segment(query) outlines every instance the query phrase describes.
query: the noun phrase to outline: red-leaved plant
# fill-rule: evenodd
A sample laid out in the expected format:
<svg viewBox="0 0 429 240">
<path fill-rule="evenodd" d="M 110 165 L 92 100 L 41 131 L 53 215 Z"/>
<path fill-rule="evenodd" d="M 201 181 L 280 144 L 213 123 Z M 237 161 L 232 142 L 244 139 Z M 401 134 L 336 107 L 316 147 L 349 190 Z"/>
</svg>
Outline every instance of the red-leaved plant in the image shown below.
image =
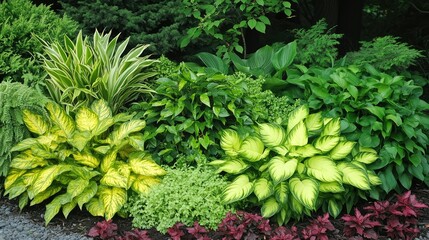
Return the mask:
<svg viewBox="0 0 429 240">
<path fill-rule="evenodd" d="M 180 223 L 176 223 L 173 227 L 170 227 L 167 231 L 167 232 L 171 237 L 172 240 L 180 240 L 182 236 L 186 235 L 185 234 L 185 233 L 182 229 L 183 226 L 184 228 L 184 224 Z"/>
<path fill-rule="evenodd" d="M 329 231 L 333 231 L 336 229 L 335 228 L 332 224 L 329 219 L 329 215 L 330 214 L 326 213 L 322 216 L 317 217 L 317 219 L 313 220 L 310 221 L 311 224 L 306 227 L 302 230 L 302 235 L 303 239 L 318 240 L 328 240 L 328 237 L 327 232 Z"/>
<path fill-rule="evenodd" d="M 369 214 L 362 215 L 360 211 L 356 208 L 355 209 L 355 215 L 352 215 L 346 214 L 341 218 L 343 219 L 345 223 L 344 230 L 344 235 L 348 237 L 355 237 L 357 236 L 364 237 L 368 239 L 378 239 L 378 235 L 374 228 L 378 226 L 381 226 L 381 223 L 377 221 L 372 220 L 372 216 L 373 215 Z"/>
<path fill-rule="evenodd" d="M 90 229 L 87 235 L 90 237 L 96 238 L 97 237 L 103 240 L 112 239 L 116 236 L 117 236 L 117 232 L 118 228 L 116 224 L 111 221 L 113 220 L 107 220 L 109 221 L 103 220 L 105 221 L 97 222 L 95 226 Z"/>
</svg>

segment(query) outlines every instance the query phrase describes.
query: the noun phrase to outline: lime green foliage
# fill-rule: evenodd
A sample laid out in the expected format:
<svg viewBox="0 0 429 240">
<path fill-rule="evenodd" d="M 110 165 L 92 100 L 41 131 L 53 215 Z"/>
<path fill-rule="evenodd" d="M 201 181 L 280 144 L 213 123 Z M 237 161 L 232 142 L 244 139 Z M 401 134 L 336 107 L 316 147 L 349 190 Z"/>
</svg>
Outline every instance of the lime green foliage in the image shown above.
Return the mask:
<svg viewBox="0 0 429 240">
<path fill-rule="evenodd" d="M 313 67 L 308 69 L 302 68 L 289 71 L 289 86 L 295 85 L 302 88 L 301 99 L 306 101 L 311 109 L 325 111 L 328 116 L 336 117 L 340 116 L 344 118 L 342 128 L 348 139 L 359 142 L 360 146 L 375 148 L 381 157 L 374 163 L 369 167 L 377 171 L 382 181 L 381 189 L 372 192 L 372 197 L 377 198 L 384 193 L 388 193 L 393 190 L 399 191 L 410 188 L 415 179 L 423 181 L 429 186 L 429 156 L 427 151 L 429 143 L 429 118 L 427 114 L 429 104 L 420 98 L 423 92 L 422 87 L 415 84 L 413 80 L 405 76 L 391 75 L 378 71 L 370 65 L 366 65 L 364 70 L 353 66 L 322 69 Z"/>
<path fill-rule="evenodd" d="M 247 77 L 242 74 L 229 75 L 217 74 L 195 73 L 182 63 L 178 68 L 177 73 L 173 74 L 167 78 L 161 78 L 157 80 L 156 93 L 150 102 L 142 102 L 132 107 L 131 111 L 139 112 L 138 116 L 143 116 L 147 122 L 145 141 L 145 147 L 153 154 L 157 161 L 164 163 L 172 163 L 178 154 L 195 155 L 202 153 L 209 158 L 216 157 L 223 153 L 218 145 L 219 133 L 222 129 L 227 128 L 232 125 L 243 126 L 252 124 L 262 113 L 254 112 L 252 99 L 246 92 L 247 85 L 245 81 Z"/>
<path fill-rule="evenodd" d="M 251 0 L 219 0 L 215 1 L 201 0 L 182 0 L 185 7 L 185 13 L 188 17 L 192 17 L 198 20 L 198 26 L 189 29 L 186 36 L 180 42 L 180 47 L 185 47 L 189 44 L 191 40 L 198 39 L 202 33 L 221 42 L 221 44 L 218 48 L 218 56 L 229 51 L 237 51 L 246 55 L 246 41 L 244 33 L 247 29 L 253 29 L 261 33 L 265 33 L 267 26 L 271 25 L 271 22 L 267 16 L 270 13 L 283 13 L 287 16 L 292 16 L 291 1 L 269 0 L 259 0 L 255 1 Z"/>
<path fill-rule="evenodd" d="M 48 41 L 62 39 L 64 35 L 73 35 L 77 27 L 77 23 L 66 17 L 61 17 L 57 15 L 45 5 L 33 5 L 31 1 L 27 0 L 9 0 L 0 2 L 0 43 L 0 81 L 12 81 L 21 82 L 31 86 L 42 84 L 46 74 L 38 63 L 38 58 L 37 53 L 43 53 L 43 48 L 42 43 L 34 36 L 37 36 Z"/>
<path fill-rule="evenodd" d="M 224 190 L 222 195 L 224 203 L 230 203 L 246 199 L 252 201 L 261 208 L 262 216 L 267 218 L 275 216 L 280 225 L 292 219 L 299 219 L 305 214 L 310 216 L 312 212 L 322 207 L 336 218 L 345 204 L 349 212 L 357 200 L 359 195 L 365 198 L 365 192 L 371 189 L 375 185 L 380 184 L 380 180 L 373 171 L 367 169 L 367 165 L 373 163 L 378 157 L 374 149 L 357 147 L 355 142 L 349 141 L 341 135 L 341 122 L 339 118 L 323 118 L 321 113 L 310 114 L 307 106 L 303 105 L 291 112 L 286 126 L 270 123 L 264 123 L 257 126 L 257 134 L 240 135 L 237 131 L 231 129 L 223 130 L 220 145 L 227 155 L 226 159 L 213 161 L 209 163 L 217 167 L 219 172 L 224 172 L 233 179 Z"/>
<path fill-rule="evenodd" d="M 61 0 L 60 2 L 65 13 L 72 18 L 78 21 L 85 34 L 91 34 L 96 29 L 101 30 L 112 31 L 115 35 L 121 33 L 122 39 L 126 37 L 130 37 L 130 46 L 134 47 L 140 44 L 151 44 L 148 50 L 158 54 L 165 54 L 179 50 L 177 43 L 181 37 L 185 35 L 185 31 L 189 28 L 191 19 L 186 17 L 182 12 L 182 4 L 181 0 L 145 0 L 147 1 L 133 0 L 122 1 L 114 0 L 90 1 Z"/>
<path fill-rule="evenodd" d="M 399 71 L 404 70 L 415 63 L 417 59 L 423 56 L 421 52 L 404 43 L 399 42 L 397 37 L 389 36 L 376 38 L 369 42 L 362 42 L 362 48 L 358 51 L 347 54 L 346 59 L 346 64 L 351 65 L 351 64 L 363 67 L 367 64 L 370 64 L 377 69 L 387 71 Z"/>
<path fill-rule="evenodd" d="M 74 119 L 68 115 L 60 106 L 52 102 L 47 103 L 46 108 L 49 113 L 49 119 L 25 109 L 23 115 L 23 120 L 29 131 L 33 133 L 35 137 L 25 139 L 13 147 L 11 151 L 18 152 L 11 162 L 11 168 L 5 181 L 5 193 L 10 199 L 19 197 L 19 206 L 22 210 L 29 202 L 31 206 L 50 199 L 50 203 L 46 205 L 44 217 L 46 224 L 61 210 L 65 217 L 78 205 L 81 210 L 84 205 L 93 216 L 103 216 L 107 219 L 111 219 L 125 204 L 129 190 L 141 193 L 147 192 L 149 188 L 161 181 L 158 177 L 164 175 L 165 171 L 151 159 L 150 155 L 144 152 L 143 145 L 143 136 L 140 132 L 145 126 L 145 120 L 130 120 L 133 115 L 119 114 L 114 116 L 104 100 L 94 101 L 90 108 L 84 107 L 79 108 Z"/>
<path fill-rule="evenodd" d="M 6 176 L 8 171 L 11 159 L 13 155 L 10 151 L 12 146 L 29 136 L 29 133 L 24 125 L 22 117 L 22 110 L 27 109 L 31 109 L 32 111 L 42 113 L 43 106 L 49 100 L 37 91 L 20 83 L 1 82 L 0 85 L 0 160 L 0 177 Z"/>
<path fill-rule="evenodd" d="M 338 54 L 337 46 L 339 43 L 338 39 L 339 39 L 343 36 L 340 34 L 331 33 L 331 29 L 327 29 L 328 26 L 325 20 L 320 20 L 313 26 L 309 29 L 300 29 L 296 30 L 295 35 L 296 41 L 298 46 L 297 49 L 297 54 L 295 62 L 309 66 L 313 65 L 320 66 L 324 67 L 331 66 L 336 59 Z"/>
<path fill-rule="evenodd" d="M 82 31 L 78 35 L 75 42 L 66 37 L 64 41 L 64 46 L 57 42 L 50 44 L 45 42 L 45 51 L 47 56 L 44 60 L 44 66 L 49 75 L 47 85 L 50 95 L 56 102 L 65 106 L 68 112 L 73 111 L 81 106 L 89 106 L 94 100 L 99 99 L 105 100 L 114 113 L 118 113 L 120 109 L 126 107 L 127 104 L 138 98 L 143 94 L 153 92 L 146 83 L 147 79 L 154 76 L 156 73 L 145 71 L 154 61 L 147 56 L 141 56 L 143 52 L 149 45 L 145 45 L 134 48 L 124 55 L 129 39 L 119 44 L 117 36 L 110 40 L 110 33 L 105 34 L 95 31 L 92 42 L 82 36 Z"/>
<path fill-rule="evenodd" d="M 157 59 L 157 61 L 151 67 L 153 72 L 155 72 L 157 73 L 157 77 L 161 78 L 163 77 L 167 77 L 177 73 L 178 69 L 178 64 L 170 60 L 167 57 L 163 56 L 162 56 Z"/>
<path fill-rule="evenodd" d="M 226 180 L 218 176 L 214 171 L 209 168 L 202 167 L 198 168 L 187 167 L 182 169 L 168 169 L 167 174 L 159 185 L 155 186 L 147 195 L 135 195 L 130 197 L 126 209 L 133 218 L 133 226 L 138 228 L 149 229 L 154 227 L 160 232 L 165 233 L 168 229 L 178 222 L 191 226 L 196 221 L 203 226 L 212 229 L 216 229 L 218 225 L 229 211 L 234 211 L 231 206 L 222 204 L 221 194 L 222 190 L 227 184 Z"/>
</svg>

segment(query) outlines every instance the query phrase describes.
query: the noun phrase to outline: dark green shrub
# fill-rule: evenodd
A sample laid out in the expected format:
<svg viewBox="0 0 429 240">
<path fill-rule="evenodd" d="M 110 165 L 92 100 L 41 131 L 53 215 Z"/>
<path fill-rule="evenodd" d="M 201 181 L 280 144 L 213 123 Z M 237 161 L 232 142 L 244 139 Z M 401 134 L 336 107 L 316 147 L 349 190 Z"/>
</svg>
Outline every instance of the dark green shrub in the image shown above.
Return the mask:
<svg viewBox="0 0 429 240">
<path fill-rule="evenodd" d="M 73 35 L 76 31 L 77 23 L 64 16 L 62 17 L 57 15 L 45 5 L 34 5 L 28 0 L 12 0 L 0 2 L 0 20 L 1 24 L 0 29 L 0 78 L 3 81 L 11 81 L 22 82 L 31 86 L 41 84 L 46 74 L 39 63 L 37 54 L 43 52 L 43 48 L 42 43 L 36 38 L 39 37 L 47 41 L 62 39 L 64 35 Z"/>
<path fill-rule="evenodd" d="M 49 100 L 37 91 L 19 83 L 2 82 L 0 85 L 0 161 L 0 177 L 4 176 L 8 173 L 10 162 L 13 156 L 10 150 L 17 143 L 29 136 L 29 133 L 23 122 L 22 110 L 27 109 L 41 113 L 44 105 Z"/>
<path fill-rule="evenodd" d="M 381 189 L 372 192 L 372 196 L 376 198 L 393 190 L 399 191 L 410 188 L 415 178 L 429 185 L 429 156 L 427 152 L 429 144 L 429 118 L 427 114 L 429 104 L 420 98 L 423 92 L 422 87 L 415 84 L 413 80 L 406 77 L 379 72 L 370 65 L 366 65 L 364 70 L 354 66 L 330 68 L 325 69 L 317 68 L 305 68 L 295 69 L 288 72 L 288 81 L 291 86 L 295 85 L 302 88 L 301 99 L 307 101 L 311 109 L 322 110 L 329 116 L 334 117 L 340 116 L 346 120 L 342 122 L 342 128 L 350 140 L 358 141 L 361 146 L 375 148 L 381 158 L 371 165 L 370 169 L 376 170 L 382 182 Z"/>
<path fill-rule="evenodd" d="M 133 219 L 133 226 L 138 228 L 147 229 L 155 227 L 160 232 L 165 233 L 167 229 L 179 222 L 191 227 L 196 220 L 201 225 L 210 229 L 216 229 L 218 225 L 229 211 L 234 209 L 229 205 L 223 205 L 221 197 L 221 193 L 223 189 L 227 184 L 226 180 L 218 176 L 212 169 L 203 167 L 197 168 L 187 167 L 182 169 L 168 169 L 167 174 L 159 185 L 155 186 L 147 195 L 135 195 L 130 198 L 125 208 L 129 213 Z"/>
</svg>

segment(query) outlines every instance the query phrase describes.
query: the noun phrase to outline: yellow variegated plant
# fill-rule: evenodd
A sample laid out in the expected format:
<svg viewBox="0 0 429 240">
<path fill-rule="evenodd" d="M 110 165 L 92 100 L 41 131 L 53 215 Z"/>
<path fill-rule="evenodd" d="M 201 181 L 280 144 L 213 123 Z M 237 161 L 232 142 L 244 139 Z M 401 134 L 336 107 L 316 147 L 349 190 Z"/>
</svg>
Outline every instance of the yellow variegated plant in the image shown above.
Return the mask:
<svg viewBox="0 0 429 240">
<path fill-rule="evenodd" d="M 142 130 L 146 124 L 144 120 L 132 120 L 132 115 L 120 114 L 112 117 L 112 112 L 104 100 L 97 100 L 89 107 L 81 107 L 76 113 L 74 119 L 70 116 L 58 105 L 52 102 L 47 104 L 46 108 L 49 114 L 49 119 L 45 119 L 41 116 L 29 111 L 23 111 L 23 119 L 28 129 L 33 133 L 35 137 L 25 139 L 13 147 L 12 151 L 20 153 L 11 161 L 11 169 L 5 180 L 5 190 L 10 199 L 19 197 L 19 205 L 21 209 L 28 204 L 34 205 L 49 199 L 44 217 L 46 224 L 61 210 L 65 217 L 77 206 L 82 209 L 84 205 L 93 216 L 102 216 L 109 220 L 120 210 L 127 200 L 128 190 L 146 194 L 149 188 L 160 181 L 159 177 L 166 173 L 161 167 L 152 160 L 150 155 L 144 152 L 144 144 Z"/>
<path fill-rule="evenodd" d="M 225 150 L 227 157 L 222 160 L 211 161 L 212 165 L 217 167 L 219 172 L 225 172 L 234 178 L 223 192 L 223 198 L 226 203 L 234 202 L 245 199 L 254 199 L 261 208 L 262 216 L 267 217 L 276 216 L 278 223 L 282 224 L 293 218 L 300 218 L 305 214 L 310 215 L 311 211 L 316 210 L 321 207 L 335 217 L 341 212 L 344 204 L 349 211 L 359 196 L 365 198 L 365 191 L 370 190 L 372 186 L 380 184 L 380 180 L 373 171 L 368 170 L 365 166 L 377 160 L 377 153 L 371 149 L 358 147 L 355 142 L 347 141 L 341 134 L 341 119 L 323 118 L 321 113 L 310 114 L 308 107 L 304 105 L 298 108 L 289 115 L 287 127 L 269 123 L 258 124 L 256 133 L 242 138 L 235 130 L 229 129 L 222 133 L 220 146 Z"/>
</svg>

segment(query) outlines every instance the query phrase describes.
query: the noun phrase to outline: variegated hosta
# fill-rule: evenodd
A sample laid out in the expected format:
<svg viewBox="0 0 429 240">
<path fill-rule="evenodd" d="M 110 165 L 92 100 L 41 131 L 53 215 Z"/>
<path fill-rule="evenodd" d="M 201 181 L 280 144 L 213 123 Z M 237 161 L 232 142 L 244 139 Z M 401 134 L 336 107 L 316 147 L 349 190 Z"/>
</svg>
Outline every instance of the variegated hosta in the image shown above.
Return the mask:
<svg viewBox="0 0 429 240">
<path fill-rule="evenodd" d="M 222 133 L 220 145 L 227 155 L 227 159 L 214 161 L 210 163 L 217 167 L 219 172 L 223 171 L 231 175 L 237 175 L 224 191 L 223 196 L 225 202 L 230 203 L 254 196 L 261 207 L 262 215 L 267 218 L 275 215 L 280 225 L 292 218 L 299 218 L 322 206 L 327 211 L 336 218 L 345 204 L 349 210 L 355 202 L 358 195 L 365 198 L 365 191 L 370 190 L 372 186 L 380 184 L 380 179 L 371 171 L 367 170 L 366 165 L 374 162 L 377 158 L 377 154 L 373 149 L 360 148 L 340 135 L 341 125 L 339 119 L 323 118 L 321 113 L 310 114 L 307 106 L 301 106 L 291 113 L 286 127 L 269 123 L 259 124 L 257 128 L 257 134 L 251 135 L 242 139 L 236 131 L 229 129 Z"/>
<path fill-rule="evenodd" d="M 16 145 L 12 150 L 20 153 L 11 161 L 11 169 L 5 181 L 5 190 L 10 199 L 19 197 L 19 205 L 21 209 L 29 203 L 33 205 L 51 199 L 50 203 L 46 207 L 44 218 L 47 224 L 61 209 L 65 217 L 78 205 L 81 210 L 84 205 L 93 216 L 103 216 L 108 219 L 112 218 L 122 207 L 126 202 L 128 189 L 141 193 L 146 193 L 149 188 L 160 181 L 159 177 L 165 174 L 164 170 L 152 160 L 150 155 L 145 153 L 143 147 L 143 136 L 140 132 L 145 126 L 145 120 L 131 120 L 132 115 L 120 114 L 114 116 L 104 100 L 98 100 L 93 103 L 90 108 L 82 107 L 75 113 L 75 119 L 66 114 L 60 106 L 54 103 L 48 103 L 46 108 L 50 119 L 45 119 L 41 116 L 28 111 L 23 111 L 23 119 L 27 127 L 36 137 L 26 139 Z"/>
</svg>

